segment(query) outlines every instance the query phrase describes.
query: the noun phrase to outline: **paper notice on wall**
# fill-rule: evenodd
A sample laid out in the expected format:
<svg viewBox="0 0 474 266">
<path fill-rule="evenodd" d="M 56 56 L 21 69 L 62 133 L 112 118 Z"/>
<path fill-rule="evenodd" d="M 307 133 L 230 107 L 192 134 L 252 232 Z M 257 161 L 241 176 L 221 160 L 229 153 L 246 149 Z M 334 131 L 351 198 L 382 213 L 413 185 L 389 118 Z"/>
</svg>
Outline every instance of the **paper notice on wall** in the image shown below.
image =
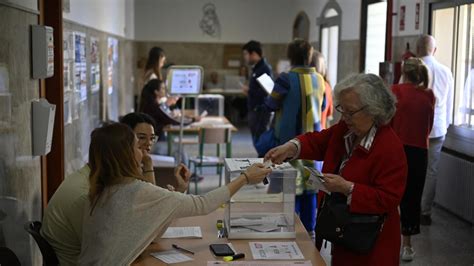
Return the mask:
<svg viewBox="0 0 474 266">
<path fill-rule="evenodd" d="M 249 242 L 253 258 L 257 260 L 299 260 L 304 259 L 304 257 L 296 242 Z"/>
<path fill-rule="evenodd" d="M 90 46 L 90 54 L 91 62 L 90 77 L 91 91 L 92 93 L 97 92 L 100 88 L 100 75 L 101 77 L 100 60 L 99 41 L 96 37 L 91 37 Z"/>
<path fill-rule="evenodd" d="M 73 36 L 74 54 L 74 90 L 76 94 L 76 103 L 79 103 L 87 99 L 87 89 L 86 70 L 87 68 L 85 43 L 86 37 L 85 33 L 79 32 L 74 32 Z"/>
</svg>

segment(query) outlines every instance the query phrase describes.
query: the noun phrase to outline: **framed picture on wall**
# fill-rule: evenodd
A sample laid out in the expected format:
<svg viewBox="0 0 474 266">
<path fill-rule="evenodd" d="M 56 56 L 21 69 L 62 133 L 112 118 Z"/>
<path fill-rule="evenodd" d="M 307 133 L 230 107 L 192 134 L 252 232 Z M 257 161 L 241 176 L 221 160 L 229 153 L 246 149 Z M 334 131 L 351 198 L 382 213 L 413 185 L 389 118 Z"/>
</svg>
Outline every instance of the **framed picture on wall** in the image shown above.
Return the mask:
<svg viewBox="0 0 474 266">
<path fill-rule="evenodd" d="M 225 44 L 224 47 L 223 64 L 223 68 L 227 68 L 234 69 L 240 68 L 242 59 L 242 45 L 238 44 Z"/>
</svg>

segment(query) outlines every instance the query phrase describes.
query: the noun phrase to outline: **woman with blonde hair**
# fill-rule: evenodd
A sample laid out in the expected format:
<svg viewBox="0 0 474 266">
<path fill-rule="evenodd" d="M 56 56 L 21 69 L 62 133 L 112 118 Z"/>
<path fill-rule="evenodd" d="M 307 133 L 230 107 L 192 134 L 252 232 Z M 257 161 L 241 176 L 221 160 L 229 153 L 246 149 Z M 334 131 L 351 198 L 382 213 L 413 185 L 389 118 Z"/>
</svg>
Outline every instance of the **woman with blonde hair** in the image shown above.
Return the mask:
<svg viewBox="0 0 474 266">
<path fill-rule="evenodd" d="M 214 190 L 202 196 L 190 195 L 169 191 L 145 181 L 140 165 L 142 155 L 137 138 L 133 131 L 126 125 L 115 123 L 94 130 L 91 135 L 91 142 L 89 152 L 90 177 L 89 206 L 85 207 L 81 251 L 78 262 L 79 265 L 130 265 L 155 238 L 161 236 L 173 219 L 181 217 L 203 215 L 210 213 L 229 200 L 231 196 L 246 184 L 258 184 L 272 171 L 261 164 L 252 165 L 237 178 L 227 185 Z"/>
<path fill-rule="evenodd" d="M 428 69 L 420 58 L 410 58 L 405 60 L 402 69 L 403 84 L 397 84 L 392 86 L 392 90 L 397 98 L 397 111 L 391 123 L 392 127 L 403 143 L 408 166 L 407 185 L 400 205 L 401 217 L 401 230 L 403 237 L 403 245 L 402 260 L 407 261 L 413 260 L 415 253 L 411 244 L 411 236 L 420 233 L 421 202 L 427 169 L 428 155 L 428 139 L 433 123 L 435 98 L 432 90 L 428 88 L 429 80 Z"/>
</svg>

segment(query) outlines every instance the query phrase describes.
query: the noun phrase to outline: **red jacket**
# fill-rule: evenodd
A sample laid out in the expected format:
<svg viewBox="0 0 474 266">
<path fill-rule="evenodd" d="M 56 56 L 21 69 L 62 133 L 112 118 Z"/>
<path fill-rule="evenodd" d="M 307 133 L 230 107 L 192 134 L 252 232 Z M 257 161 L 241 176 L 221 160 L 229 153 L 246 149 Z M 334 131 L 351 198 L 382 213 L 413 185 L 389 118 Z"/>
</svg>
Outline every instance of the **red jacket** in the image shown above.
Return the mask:
<svg viewBox="0 0 474 266">
<path fill-rule="evenodd" d="M 390 126 L 386 125 L 378 128 L 372 145 L 368 151 L 361 146 L 355 148 L 351 157 L 345 165 L 341 175 L 347 180 L 355 183 L 350 206 L 350 211 L 355 213 L 374 214 L 381 214 L 386 213 L 387 217 L 383 228 L 372 251 L 368 254 L 359 254 L 336 245 L 333 246 L 333 265 L 399 265 L 400 237 L 400 219 L 398 211 L 398 206 L 402 198 L 405 188 L 407 172 L 407 164 L 403 145 Z M 342 121 L 326 130 L 304 134 L 297 137 L 301 144 L 300 158 L 304 159 L 324 161 L 323 172 L 328 173 L 336 173 L 336 169 L 341 161 L 345 153 L 344 136 L 348 131 L 346 124 Z"/>
<path fill-rule="evenodd" d="M 392 85 L 392 90 L 397 98 L 397 110 L 395 115 L 391 122 L 392 127 L 403 143 L 406 145 L 427 149 L 428 147 L 428 140 L 433 124 L 435 98 L 432 89 L 427 89 L 418 88 L 413 84 L 408 83 L 404 84 Z"/>
</svg>

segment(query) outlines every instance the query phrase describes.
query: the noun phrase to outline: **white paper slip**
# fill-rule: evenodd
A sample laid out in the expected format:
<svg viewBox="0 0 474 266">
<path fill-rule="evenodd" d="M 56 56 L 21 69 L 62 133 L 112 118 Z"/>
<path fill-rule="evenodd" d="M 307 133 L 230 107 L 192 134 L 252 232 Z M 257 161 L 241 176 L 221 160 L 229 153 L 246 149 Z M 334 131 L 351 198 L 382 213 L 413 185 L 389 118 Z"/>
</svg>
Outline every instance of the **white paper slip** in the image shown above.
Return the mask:
<svg viewBox="0 0 474 266">
<path fill-rule="evenodd" d="M 304 257 L 298 246 L 296 242 L 249 242 L 253 258 L 257 260 L 299 260 L 304 259 Z"/>
<path fill-rule="evenodd" d="M 267 93 L 270 94 L 272 93 L 274 86 L 274 82 L 270 76 L 267 74 L 265 73 L 263 74 L 257 78 L 258 83 L 260 84 L 262 88 L 264 88 Z"/>
<path fill-rule="evenodd" d="M 273 164 L 271 160 L 268 160 L 263 163 L 263 164 L 265 168 L 271 168 Z"/>
<path fill-rule="evenodd" d="M 152 256 L 168 264 L 180 263 L 190 261 L 194 260 L 193 259 L 179 252 L 174 250 L 169 250 L 171 251 L 166 251 L 151 253 Z"/>
<path fill-rule="evenodd" d="M 312 266 L 312 265 L 311 261 L 275 261 L 270 262 L 264 261 L 233 261 L 229 262 L 217 261 L 208 261 L 206 266 L 215 266 L 213 265 L 226 266 L 236 265 L 243 266 Z"/>
<path fill-rule="evenodd" d="M 202 234 L 201 229 L 200 227 L 168 227 L 164 234 L 160 237 L 163 238 L 202 238 Z"/>
</svg>

